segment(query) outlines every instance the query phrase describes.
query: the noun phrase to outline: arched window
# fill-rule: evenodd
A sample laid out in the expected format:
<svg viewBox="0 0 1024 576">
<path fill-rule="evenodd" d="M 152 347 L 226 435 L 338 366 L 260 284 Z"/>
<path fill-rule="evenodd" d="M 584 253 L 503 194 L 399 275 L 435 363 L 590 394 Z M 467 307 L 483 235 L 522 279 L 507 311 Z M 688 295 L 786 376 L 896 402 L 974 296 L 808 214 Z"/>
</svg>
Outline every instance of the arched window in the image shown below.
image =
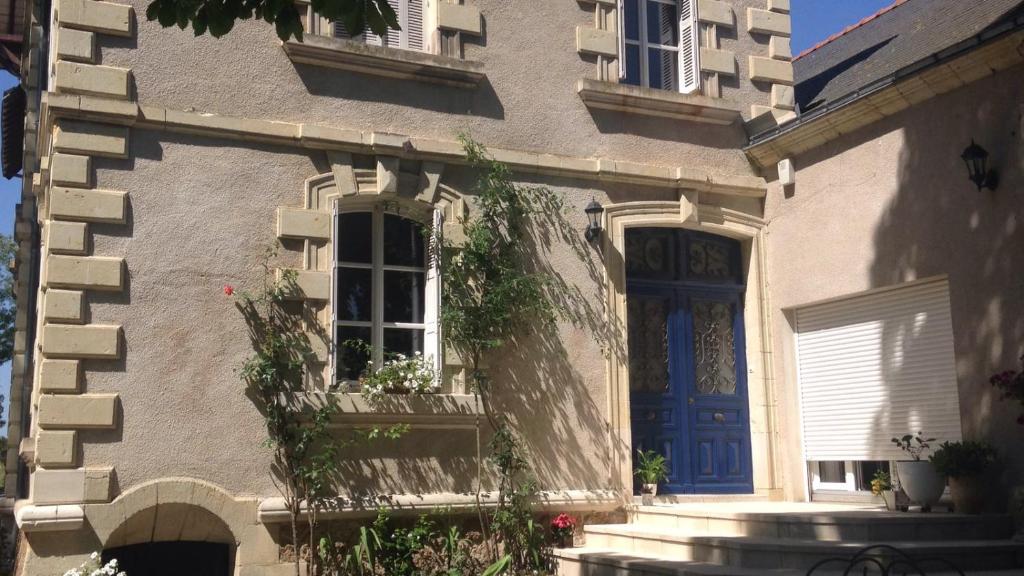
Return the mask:
<svg viewBox="0 0 1024 576">
<path fill-rule="evenodd" d="M 438 370 L 440 364 L 438 263 L 429 230 L 440 230 L 440 211 L 435 212 L 434 222 L 425 223 L 389 210 L 383 203 L 369 207 L 340 209 L 335 218 L 334 291 L 333 300 L 336 352 L 336 380 L 352 388 L 371 359 L 377 365 L 399 354 L 410 356 L 419 353 L 430 360 Z"/>
</svg>

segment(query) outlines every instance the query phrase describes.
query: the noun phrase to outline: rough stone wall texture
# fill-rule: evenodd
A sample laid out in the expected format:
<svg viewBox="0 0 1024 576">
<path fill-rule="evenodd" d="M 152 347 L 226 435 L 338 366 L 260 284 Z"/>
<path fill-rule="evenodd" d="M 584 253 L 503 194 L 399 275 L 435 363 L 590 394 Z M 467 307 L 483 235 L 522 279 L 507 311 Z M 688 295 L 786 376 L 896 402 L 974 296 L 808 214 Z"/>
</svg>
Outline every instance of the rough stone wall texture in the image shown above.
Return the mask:
<svg viewBox="0 0 1024 576">
<path fill-rule="evenodd" d="M 606 111 L 589 111 L 574 91 L 577 80 L 595 76 L 593 58 L 577 54 L 573 30 L 578 25 L 593 25 L 593 7 L 575 2 L 514 2 L 482 0 L 476 3 L 484 17 L 486 34 L 482 39 L 465 39 L 465 58 L 482 62 L 488 79 L 475 90 L 430 85 L 292 63 L 285 55 L 271 27 L 259 22 L 240 22 L 226 38 L 194 38 L 191 30 L 163 29 L 144 18 L 146 1 L 133 1 L 138 18 L 138 40 L 98 37 L 103 65 L 131 68 L 140 103 L 247 117 L 313 123 L 450 140 L 457 131 L 466 130 L 486 145 L 584 157 L 598 156 L 654 164 L 701 166 L 722 174 L 753 174 L 740 148 L 746 141 L 741 126 L 720 127 Z M 737 50 L 749 48 L 766 57 L 768 53 L 767 36 L 760 45 L 739 25 Z M 737 19 L 747 3 L 765 8 L 763 0 L 737 2 Z M 756 91 L 758 103 L 768 105 L 768 92 Z M 741 67 L 746 65 L 746 54 L 736 53 Z M 745 79 L 738 91 L 753 90 Z"/>
<path fill-rule="evenodd" d="M 769 237 L 769 268 L 777 350 L 791 349 L 788 324 L 780 309 L 937 275 L 949 276 L 957 368 L 964 437 L 992 440 L 1008 462 L 1008 482 L 1024 478 L 1023 427 L 1014 424 L 1020 407 L 1000 400 L 987 381 L 991 373 L 1016 367 L 1024 348 L 1024 290 L 1019 273 L 1024 263 L 1024 124 L 1024 69 L 1018 66 L 873 124 L 794 159 L 798 178 L 792 191 L 773 183 L 766 203 Z M 991 153 L 989 163 L 1001 173 L 997 191 L 976 191 L 959 156 L 973 138 Z M 799 425 L 792 355 L 779 353 L 775 369 L 784 408 L 781 429 L 795 431 Z M 786 435 L 790 495 L 802 492 L 799 434 Z"/>
</svg>

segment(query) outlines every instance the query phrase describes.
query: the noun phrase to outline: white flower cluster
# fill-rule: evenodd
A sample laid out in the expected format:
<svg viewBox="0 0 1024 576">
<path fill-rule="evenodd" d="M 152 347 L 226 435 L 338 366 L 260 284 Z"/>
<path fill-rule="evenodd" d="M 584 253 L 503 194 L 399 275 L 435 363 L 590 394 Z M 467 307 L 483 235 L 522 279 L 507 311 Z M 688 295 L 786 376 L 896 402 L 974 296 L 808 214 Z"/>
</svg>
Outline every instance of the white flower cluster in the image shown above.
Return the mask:
<svg viewBox="0 0 1024 576">
<path fill-rule="evenodd" d="M 366 374 L 362 381 L 361 392 L 371 400 L 376 399 L 385 394 L 427 394 L 440 392 L 440 385 L 436 381 L 432 357 L 424 357 L 421 352 L 416 352 L 414 356 L 408 357 L 402 354 L 397 354 L 394 359 L 386 361 L 379 369 L 375 369 L 372 362 L 368 362 Z"/>
<path fill-rule="evenodd" d="M 94 552 L 90 555 L 90 559 L 77 568 L 72 568 L 65 572 L 63 576 L 126 576 L 126 573 L 118 570 L 118 563 L 116 559 L 112 559 L 106 565 L 100 566 L 100 556 L 98 552 Z"/>
</svg>

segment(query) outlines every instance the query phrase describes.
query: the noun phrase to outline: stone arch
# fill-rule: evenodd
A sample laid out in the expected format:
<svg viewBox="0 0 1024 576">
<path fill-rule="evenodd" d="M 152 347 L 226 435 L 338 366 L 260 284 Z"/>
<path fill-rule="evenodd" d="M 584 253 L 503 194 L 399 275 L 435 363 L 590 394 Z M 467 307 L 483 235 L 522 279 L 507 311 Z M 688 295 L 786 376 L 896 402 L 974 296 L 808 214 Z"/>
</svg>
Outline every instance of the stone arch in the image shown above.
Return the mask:
<svg viewBox="0 0 1024 576">
<path fill-rule="evenodd" d="M 747 331 L 748 382 L 751 410 L 755 492 L 768 495 L 781 489 L 777 454 L 778 428 L 774 405 L 776 393 L 773 387 L 771 317 L 765 273 L 765 222 L 760 218 L 741 211 L 700 203 L 701 194 L 695 191 L 683 191 L 678 201 L 645 201 L 618 203 L 605 206 L 602 245 L 606 276 L 606 313 L 616 344 L 609 347 L 606 366 L 607 390 L 610 401 L 610 442 L 615 455 L 612 460 L 613 478 L 618 478 L 618 487 L 625 501 L 631 499 L 632 468 L 629 379 L 626 340 L 625 229 L 633 227 L 670 227 L 691 229 L 731 238 L 741 242 L 746 283 L 745 303 Z"/>
<path fill-rule="evenodd" d="M 127 491 L 109 504 L 87 506 L 86 517 L 102 545 L 106 549 L 142 543 L 183 541 L 214 542 L 236 546 L 250 538 L 251 527 L 256 526 L 256 513 L 257 501 L 253 499 L 236 499 L 219 487 L 211 483 L 191 478 L 164 478 L 142 484 Z"/>
</svg>

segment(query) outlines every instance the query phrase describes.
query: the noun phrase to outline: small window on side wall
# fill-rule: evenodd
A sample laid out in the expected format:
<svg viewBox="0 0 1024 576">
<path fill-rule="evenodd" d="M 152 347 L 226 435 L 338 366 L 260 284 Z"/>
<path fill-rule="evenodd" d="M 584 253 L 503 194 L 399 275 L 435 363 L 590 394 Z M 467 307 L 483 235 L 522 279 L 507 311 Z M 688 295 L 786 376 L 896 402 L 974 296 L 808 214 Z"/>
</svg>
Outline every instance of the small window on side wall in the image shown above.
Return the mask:
<svg viewBox="0 0 1024 576">
<path fill-rule="evenodd" d="M 395 12 L 401 29 L 397 30 L 389 29 L 384 37 L 379 36 L 368 30 L 357 36 L 351 36 L 341 22 L 334 22 L 332 28 L 332 36 L 339 38 L 350 39 L 372 45 L 418 51 L 425 51 L 424 6 L 426 0 L 388 0 L 389 4 Z"/>
<path fill-rule="evenodd" d="M 421 222 L 385 210 L 382 204 L 369 209 L 338 212 L 335 219 L 334 288 L 333 301 L 336 381 L 345 389 L 353 389 L 371 361 L 376 366 L 399 355 L 410 357 L 421 353 L 434 367 L 436 375 L 440 373 L 439 285 L 440 277 L 436 251 L 429 248 L 432 240 L 424 229 L 440 230 L 439 211 L 435 212 L 434 222 Z"/>
<path fill-rule="evenodd" d="M 697 92 L 700 87 L 698 23 L 697 18 L 697 0 L 618 0 L 619 26 L 620 82 L 650 88 L 677 91 L 688 94 Z"/>
</svg>

